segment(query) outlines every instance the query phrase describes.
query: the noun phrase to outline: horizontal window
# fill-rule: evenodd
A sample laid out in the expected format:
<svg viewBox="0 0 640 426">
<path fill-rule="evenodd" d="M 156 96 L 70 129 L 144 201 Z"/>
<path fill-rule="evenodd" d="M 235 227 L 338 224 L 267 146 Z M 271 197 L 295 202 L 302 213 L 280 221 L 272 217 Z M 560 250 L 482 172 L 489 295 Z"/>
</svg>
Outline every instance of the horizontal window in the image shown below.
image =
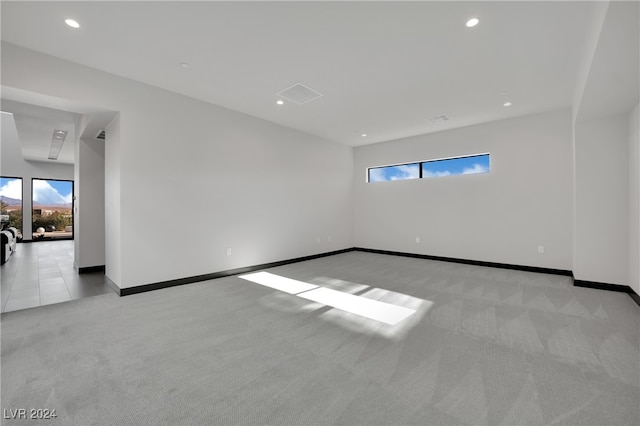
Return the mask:
<svg viewBox="0 0 640 426">
<path fill-rule="evenodd" d="M 388 181 L 397 180 L 416 179 L 420 177 L 420 163 L 412 163 L 414 164 L 409 164 L 390 166 L 371 168 L 369 170 L 368 177 L 370 182 Z"/>
<path fill-rule="evenodd" d="M 424 178 L 429 178 L 469 174 L 488 173 L 490 170 L 490 154 L 478 154 L 466 156 L 425 161 L 416 163 L 405 164 L 374 167 L 368 169 L 368 182 L 375 182 Z"/>
<path fill-rule="evenodd" d="M 427 178 L 447 176 L 458 175 L 484 173 L 488 173 L 490 169 L 490 154 L 478 155 L 422 162 L 422 177 Z"/>
</svg>

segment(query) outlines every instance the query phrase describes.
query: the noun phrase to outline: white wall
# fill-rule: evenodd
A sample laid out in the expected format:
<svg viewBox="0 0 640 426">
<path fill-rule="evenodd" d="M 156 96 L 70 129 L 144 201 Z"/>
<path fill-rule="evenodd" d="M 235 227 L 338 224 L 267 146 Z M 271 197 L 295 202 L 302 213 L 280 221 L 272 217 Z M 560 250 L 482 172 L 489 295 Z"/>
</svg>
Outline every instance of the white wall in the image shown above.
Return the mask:
<svg viewBox="0 0 640 426">
<path fill-rule="evenodd" d="M 105 275 L 115 283 L 122 283 L 122 247 L 121 218 L 122 214 L 120 197 L 121 177 L 120 167 L 121 163 L 120 156 L 121 149 L 120 132 L 120 117 L 118 114 L 113 121 L 106 126 L 104 174 L 105 184 L 104 190 L 105 224 Z"/>
<path fill-rule="evenodd" d="M 112 145 L 107 141 L 105 157 L 107 214 L 120 217 L 106 217 L 107 275 L 122 288 L 352 247 L 352 202 L 353 160 L 352 149 L 323 139 L 216 106 L 12 45 L 2 43 L 2 85 L 119 111 L 119 140 Z M 119 196 L 119 209 L 108 207 L 109 201 Z M 225 255 L 227 247 L 232 248 L 232 256 Z M 115 270 L 110 270 L 109 262 L 114 262 Z"/>
<path fill-rule="evenodd" d="M 575 234 L 573 271 L 576 279 L 623 285 L 628 285 L 629 252 L 629 159 L 628 114 L 624 114 L 575 123 Z"/>
<path fill-rule="evenodd" d="M 0 175 L 11 177 L 22 177 L 23 181 L 23 239 L 28 241 L 32 239 L 32 218 L 31 214 L 32 202 L 32 178 L 47 179 L 70 180 L 74 180 L 74 169 L 73 165 L 47 162 L 27 161 L 23 158 L 15 122 L 11 114 L 1 113 L 1 123 L 2 127 L 1 132 L 2 142 L 0 146 Z"/>
<path fill-rule="evenodd" d="M 77 142 L 76 161 L 75 167 L 76 171 L 75 190 L 75 226 L 74 230 L 75 248 L 75 263 L 77 268 L 85 268 L 105 265 L 105 182 L 104 178 L 105 156 L 105 146 L 103 141 L 80 138 Z"/>
<path fill-rule="evenodd" d="M 590 54 L 586 55 L 576 87 L 573 109 L 574 158 L 575 162 L 574 197 L 574 254 L 573 269 L 576 279 L 637 287 L 638 242 L 637 237 L 638 198 L 637 161 L 633 159 L 634 145 L 634 121 L 629 115 L 639 102 L 640 28 L 640 9 L 637 2 L 606 2 L 598 9 L 607 11 L 595 18 L 592 35 L 598 35 L 589 39 Z"/>
<path fill-rule="evenodd" d="M 609 1 L 598 1 L 592 10 L 592 14 L 588 22 L 589 24 L 583 47 L 582 60 L 576 78 L 572 106 L 577 106 L 572 109 L 572 118 L 574 123 L 576 121 L 589 76 L 592 63 L 597 50 L 601 32 L 603 27 L 609 6 Z"/>
<path fill-rule="evenodd" d="M 355 148 L 355 246 L 466 259 L 571 270 L 572 163 L 571 140 L 571 111 L 565 110 L 518 118 Z M 372 183 L 364 182 L 367 167 L 481 153 L 491 153 L 491 173 L 430 179 Z M 537 254 L 538 245 L 545 245 L 545 254 Z M 420 245 L 415 242 L 416 236 L 421 238 Z"/>
<path fill-rule="evenodd" d="M 640 294 L 640 104 L 638 104 L 629 116 L 629 225 L 629 285 L 636 293 Z"/>
<path fill-rule="evenodd" d="M 78 269 L 105 265 L 105 217 L 104 142 L 82 136 L 85 132 L 94 133 L 86 128 L 95 117 L 88 114 L 79 114 L 75 124 L 75 135 L 77 135 L 75 143 L 74 192 L 74 267 Z"/>
</svg>

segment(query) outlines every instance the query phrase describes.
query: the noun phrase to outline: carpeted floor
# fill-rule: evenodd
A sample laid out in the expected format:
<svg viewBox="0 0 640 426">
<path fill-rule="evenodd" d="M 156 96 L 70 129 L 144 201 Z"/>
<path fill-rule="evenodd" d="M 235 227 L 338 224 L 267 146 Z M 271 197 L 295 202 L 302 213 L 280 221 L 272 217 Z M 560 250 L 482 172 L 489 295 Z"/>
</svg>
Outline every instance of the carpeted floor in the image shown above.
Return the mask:
<svg viewBox="0 0 640 426">
<path fill-rule="evenodd" d="M 568 277 L 563 277 L 356 252 L 270 269 L 270 273 L 410 308 L 416 313 L 397 325 L 383 324 L 235 277 L 204 282 L 119 298 L 111 294 L 2 314 L 1 382 L 2 424 L 120 425 L 257 424 L 303 424 L 530 425 L 565 424 L 588 425 L 640 425 L 640 309 L 627 294 L 573 287 Z M 55 410 L 57 417 L 51 420 L 11 419 L 21 409 Z"/>
</svg>

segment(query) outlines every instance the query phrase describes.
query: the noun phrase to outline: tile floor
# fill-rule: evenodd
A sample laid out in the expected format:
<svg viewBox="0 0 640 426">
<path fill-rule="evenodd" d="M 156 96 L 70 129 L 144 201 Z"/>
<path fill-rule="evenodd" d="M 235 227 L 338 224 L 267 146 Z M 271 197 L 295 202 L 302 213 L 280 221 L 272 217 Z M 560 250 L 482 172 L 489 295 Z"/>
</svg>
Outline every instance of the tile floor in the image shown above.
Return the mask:
<svg viewBox="0 0 640 426">
<path fill-rule="evenodd" d="M 64 241 L 48 241 L 29 243 L 19 243 L 15 252 L 7 263 L 1 266 L 0 277 L 1 312 L 6 312 L 24 309 L 108 293 L 114 291 L 105 283 L 104 272 L 80 274 L 73 268 L 74 250 L 74 243 L 71 239 Z"/>
</svg>

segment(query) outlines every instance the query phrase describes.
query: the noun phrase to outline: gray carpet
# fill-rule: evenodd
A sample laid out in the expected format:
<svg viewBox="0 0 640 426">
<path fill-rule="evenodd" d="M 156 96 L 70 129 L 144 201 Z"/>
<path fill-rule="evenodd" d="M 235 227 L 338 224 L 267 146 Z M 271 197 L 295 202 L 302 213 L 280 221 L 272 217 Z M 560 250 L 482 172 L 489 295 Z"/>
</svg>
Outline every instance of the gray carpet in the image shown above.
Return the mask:
<svg viewBox="0 0 640 426">
<path fill-rule="evenodd" d="M 570 278 L 357 252 L 270 269 L 271 273 L 413 308 L 417 314 L 396 326 L 384 325 L 234 277 L 204 282 L 119 298 L 112 294 L 2 314 L 1 400 L 4 417 L 18 409 L 56 409 L 57 418 L 48 421 L 3 419 L 3 424 L 125 425 L 200 424 L 384 424 L 451 425 L 474 424 L 536 425 L 549 424 L 603 425 L 640 425 L 640 309 L 627 294 L 572 287 Z"/>
</svg>

